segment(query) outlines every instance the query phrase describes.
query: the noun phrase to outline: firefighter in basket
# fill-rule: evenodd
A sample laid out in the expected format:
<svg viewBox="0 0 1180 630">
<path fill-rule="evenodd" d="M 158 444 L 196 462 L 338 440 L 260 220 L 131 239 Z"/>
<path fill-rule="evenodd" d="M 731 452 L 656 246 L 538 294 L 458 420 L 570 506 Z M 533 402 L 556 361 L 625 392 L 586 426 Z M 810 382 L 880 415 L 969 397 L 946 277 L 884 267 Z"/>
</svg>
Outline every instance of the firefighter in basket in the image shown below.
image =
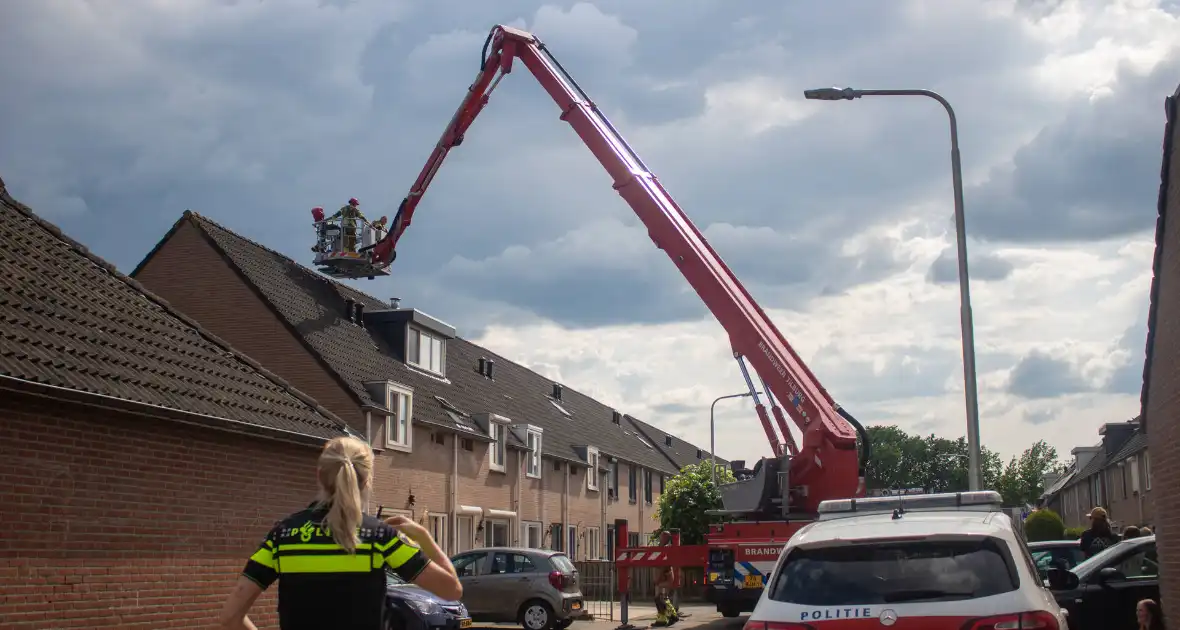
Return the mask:
<svg viewBox="0 0 1180 630">
<path fill-rule="evenodd" d="M 339 219 L 342 231 L 343 251 L 355 253 L 360 222 L 368 222 L 359 209 L 359 203 L 356 198 L 352 198 L 337 212 L 327 220 Z"/>
<path fill-rule="evenodd" d="M 316 226 L 317 234 L 317 243 L 311 248 L 313 252 L 318 253 L 325 252 L 327 249 L 326 245 L 327 237 L 327 225 L 324 221 L 325 217 L 325 213 L 323 207 L 316 207 L 311 210 L 313 218 L 313 222 Z"/>
</svg>

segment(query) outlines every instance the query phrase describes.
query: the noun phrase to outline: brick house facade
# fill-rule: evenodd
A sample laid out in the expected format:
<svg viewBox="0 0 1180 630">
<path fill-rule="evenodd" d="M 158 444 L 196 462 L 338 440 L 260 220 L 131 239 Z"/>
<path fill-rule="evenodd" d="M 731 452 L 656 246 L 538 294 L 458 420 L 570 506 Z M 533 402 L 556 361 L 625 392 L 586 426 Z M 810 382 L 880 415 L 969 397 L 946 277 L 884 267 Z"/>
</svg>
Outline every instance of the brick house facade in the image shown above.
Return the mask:
<svg viewBox="0 0 1180 630">
<path fill-rule="evenodd" d="M 1161 597 L 1166 619 L 1180 619 L 1180 450 L 1176 449 L 1180 441 L 1180 303 L 1180 219 L 1180 160 L 1175 157 L 1180 145 L 1176 140 L 1177 100 L 1180 96 L 1180 88 L 1165 103 L 1167 122 L 1165 126 L 1156 236 L 1156 246 L 1148 323 L 1147 357 L 1145 362 L 1141 414 L 1146 429 L 1156 495 L 1154 502 L 1158 550 L 1161 567 Z"/>
<path fill-rule="evenodd" d="M 1148 450 L 1148 438 L 1137 419 L 1124 423 L 1109 423 L 1100 429 L 1100 443 L 1094 446 L 1072 448 L 1073 460 L 1064 475 L 1049 486 L 1041 502 L 1061 515 L 1067 527 L 1087 527 L 1089 510 L 1099 506 L 1106 508 L 1116 529 L 1130 525 L 1152 525 L 1155 517 L 1151 462 Z"/>
<path fill-rule="evenodd" d="M 0 500 L 5 508 L 4 533 L 0 538 L 0 626 L 12 630 L 40 628 L 211 628 L 238 572 L 273 521 L 306 505 L 315 492 L 314 469 L 317 450 L 325 440 L 346 433 L 343 421 L 185 317 L 11 198 L 0 181 Z M 262 628 L 274 627 L 274 590 L 261 598 L 254 615 Z"/>
<path fill-rule="evenodd" d="M 186 212 L 131 275 L 205 326 L 308 394 L 366 436 L 380 453 L 374 500 L 388 511 L 402 511 L 429 526 L 446 549 L 453 553 L 483 545 L 518 545 L 561 549 L 579 560 L 607 557 L 615 519 L 627 519 L 635 543 L 656 529 L 655 508 L 665 479 L 687 464 L 707 459 L 706 451 L 463 339 L 452 327 L 419 310 L 392 305 L 334 281 L 197 214 Z"/>
</svg>

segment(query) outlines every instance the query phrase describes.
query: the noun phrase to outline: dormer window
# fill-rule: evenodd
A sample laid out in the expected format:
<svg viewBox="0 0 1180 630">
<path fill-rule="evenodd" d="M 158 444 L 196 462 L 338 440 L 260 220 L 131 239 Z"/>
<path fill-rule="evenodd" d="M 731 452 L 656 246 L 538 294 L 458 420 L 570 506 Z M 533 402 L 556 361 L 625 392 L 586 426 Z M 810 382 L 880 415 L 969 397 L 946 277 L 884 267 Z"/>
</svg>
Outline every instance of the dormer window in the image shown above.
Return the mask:
<svg viewBox="0 0 1180 630">
<path fill-rule="evenodd" d="M 529 427 L 527 430 L 527 459 L 526 476 L 532 478 L 541 479 L 542 430 L 540 428 Z"/>
<path fill-rule="evenodd" d="M 489 448 L 489 469 L 501 473 L 506 472 L 506 446 L 508 427 L 506 423 L 490 420 L 488 424 L 489 437 L 493 440 Z"/>
<path fill-rule="evenodd" d="M 599 450 L 594 447 L 587 447 L 587 461 L 588 465 L 587 478 L 587 489 L 593 491 L 598 491 L 599 463 Z"/>
<path fill-rule="evenodd" d="M 413 402 L 413 394 L 409 389 L 390 383 L 385 384 L 386 408 L 391 412 L 386 415 L 386 446 L 400 450 L 409 450 L 412 446 L 412 427 L 411 423 Z"/>
<path fill-rule="evenodd" d="M 426 331 L 416 326 L 410 325 L 407 332 L 406 351 L 407 362 L 419 368 L 441 376 L 445 374 L 445 348 L 446 340 L 441 336 Z"/>
</svg>

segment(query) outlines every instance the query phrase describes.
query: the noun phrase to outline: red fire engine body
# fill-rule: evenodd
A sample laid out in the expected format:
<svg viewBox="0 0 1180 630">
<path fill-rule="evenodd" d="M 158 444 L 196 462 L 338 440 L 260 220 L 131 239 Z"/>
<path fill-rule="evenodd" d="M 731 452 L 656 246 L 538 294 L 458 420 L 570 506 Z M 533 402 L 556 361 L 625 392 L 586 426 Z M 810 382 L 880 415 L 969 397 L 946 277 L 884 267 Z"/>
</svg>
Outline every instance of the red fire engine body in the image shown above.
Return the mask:
<svg viewBox="0 0 1180 630">
<path fill-rule="evenodd" d="M 724 509 L 715 512 L 727 521 L 711 527 L 704 545 L 679 545 L 679 533 L 663 533 L 658 545 L 626 549 L 628 535 L 626 521 L 616 522 L 614 551 L 620 595 L 628 592 L 631 567 L 704 567 L 710 595 L 722 613 L 730 616 L 753 608 L 767 572 L 757 568 L 773 562 L 790 536 L 814 517 L 820 501 L 863 495 L 864 465 L 870 449 L 863 428 L 831 398 L 769 318 L 626 141 L 537 37 L 527 32 L 503 25 L 494 27 L 485 42 L 480 71 L 394 217 L 384 238 L 360 250 L 369 254 L 369 266 L 356 277 L 372 277 L 372 272 L 385 269 L 396 257 L 395 247 L 411 223 L 416 207 L 451 149 L 461 144 L 469 127 L 487 104 L 491 93 L 518 58 L 559 106 L 560 118 L 569 124 L 610 175 L 615 189 L 645 225 L 654 244 L 665 252 L 725 329 L 774 456 L 760 460 L 751 471 L 743 468 L 744 462 L 732 462 L 738 481 L 721 486 Z M 779 403 L 801 431 L 801 444 L 796 444 Z M 752 365 L 763 386 L 759 393 L 745 363 Z M 767 396 L 774 423 L 760 397 Z"/>
</svg>

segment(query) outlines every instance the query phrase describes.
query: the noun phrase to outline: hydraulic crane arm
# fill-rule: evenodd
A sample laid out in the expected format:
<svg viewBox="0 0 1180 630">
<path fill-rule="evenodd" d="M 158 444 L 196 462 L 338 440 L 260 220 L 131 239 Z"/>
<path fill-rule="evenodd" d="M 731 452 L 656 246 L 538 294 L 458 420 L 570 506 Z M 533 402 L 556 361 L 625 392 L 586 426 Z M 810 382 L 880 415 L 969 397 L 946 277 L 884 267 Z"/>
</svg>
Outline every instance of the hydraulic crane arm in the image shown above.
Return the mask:
<svg viewBox="0 0 1180 630">
<path fill-rule="evenodd" d="M 450 150 L 458 145 L 504 75 L 510 73 L 515 59 L 520 60 L 559 106 L 562 119 L 570 125 L 611 176 L 615 188 L 647 228 L 652 241 L 667 254 L 725 330 L 755 402 L 763 428 L 777 456 L 789 449 L 793 455 L 790 466 L 790 485 L 806 487 L 799 508 L 812 513 L 820 500 L 855 496 L 863 482 L 863 469 L 858 465 L 857 434 L 842 412 L 768 317 L 626 141 L 540 41 L 533 34 L 503 25 L 494 27 L 485 42 L 480 71 L 392 221 L 389 234 L 371 248 L 371 263 L 376 267 L 388 266 L 394 260 L 396 245 L 412 221 L 414 211 Z M 742 359 L 752 364 L 772 404 L 784 441 L 780 442 Z M 802 432 L 802 444 L 796 447 L 775 400 L 785 403 L 789 415 Z"/>
</svg>

